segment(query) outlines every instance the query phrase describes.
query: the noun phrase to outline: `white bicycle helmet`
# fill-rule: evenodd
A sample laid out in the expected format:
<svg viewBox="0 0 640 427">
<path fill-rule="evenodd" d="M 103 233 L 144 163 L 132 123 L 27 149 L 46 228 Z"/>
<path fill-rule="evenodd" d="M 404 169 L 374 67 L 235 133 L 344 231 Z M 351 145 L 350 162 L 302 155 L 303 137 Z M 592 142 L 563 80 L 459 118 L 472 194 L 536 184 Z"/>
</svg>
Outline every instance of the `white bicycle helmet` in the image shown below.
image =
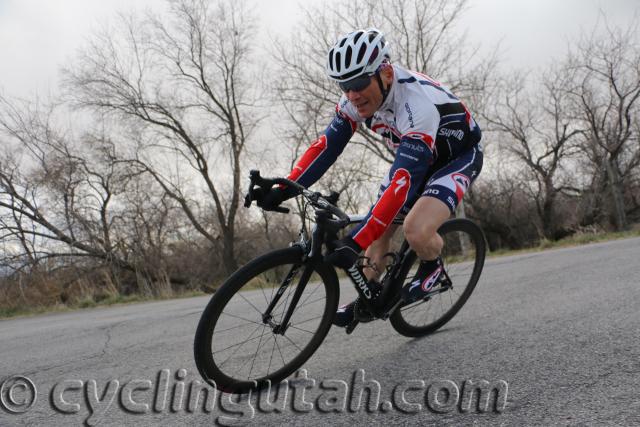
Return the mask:
<svg viewBox="0 0 640 427">
<path fill-rule="evenodd" d="M 332 79 L 340 83 L 356 78 L 363 75 L 373 75 L 384 61 L 390 59 L 388 47 L 382 32 L 374 28 L 355 31 L 341 37 L 329 51 L 326 66 L 327 75 Z"/>
</svg>

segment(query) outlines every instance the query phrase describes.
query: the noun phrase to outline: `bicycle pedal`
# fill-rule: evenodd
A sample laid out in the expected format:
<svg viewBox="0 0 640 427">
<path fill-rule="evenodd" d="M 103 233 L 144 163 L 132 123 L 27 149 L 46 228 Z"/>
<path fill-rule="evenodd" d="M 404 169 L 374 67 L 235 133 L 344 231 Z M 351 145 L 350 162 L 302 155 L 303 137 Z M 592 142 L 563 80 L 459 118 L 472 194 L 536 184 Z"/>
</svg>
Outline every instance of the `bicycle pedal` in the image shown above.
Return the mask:
<svg viewBox="0 0 640 427">
<path fill-rule="evenodd" d="M 351 334 L 357 325 L 358 325 L 359 321 L 360 320 L 356 319 L 350 323 L 345 329 L 346 334 Z"/>
</svg>

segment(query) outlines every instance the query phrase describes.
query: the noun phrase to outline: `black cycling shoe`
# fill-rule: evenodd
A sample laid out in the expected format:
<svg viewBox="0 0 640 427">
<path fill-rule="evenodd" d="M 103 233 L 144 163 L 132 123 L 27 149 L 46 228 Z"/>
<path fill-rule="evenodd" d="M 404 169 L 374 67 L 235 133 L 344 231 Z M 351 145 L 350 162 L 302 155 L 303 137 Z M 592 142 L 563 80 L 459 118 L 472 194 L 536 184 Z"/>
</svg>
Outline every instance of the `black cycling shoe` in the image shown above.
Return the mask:
<svg viewBox="0 0 640 427">
<path fill-rule="evenodd" d="M 358 298 L 350 303 L 339 307 L 333 320 L 333 324 L 340 327 L 345 327 L 354 321 L 355 317 L 355 306 L 358 301 Z"/>
<path fill-rule="evenodd" d="M 440 257 L 432 261 L 423 261 L 418 269 L 417 273 L 410 283 L 406 284 L 402 290 L 402 299 L 406 302 L 412 302 L 423 298 L 430 294 L 434 287 L 442 280 L 444 271 Z"/>
<path fill-rule="evenodd" d="M 374 320 L 374 317 L 369 314 L 360 304 L 360 297 L 350 303 L 339 307 L 333 320 L 333 324 L 340 327 L 346 327 L 352 323 L 356 318 L 361 322 L 365 322 Z M 375 305 L 375 299 L 380 293 L 382 289 L 382 285 L 375 281 L 370 281 L 369 286 L 373 295 L 373 300 Z"/>
</svg>

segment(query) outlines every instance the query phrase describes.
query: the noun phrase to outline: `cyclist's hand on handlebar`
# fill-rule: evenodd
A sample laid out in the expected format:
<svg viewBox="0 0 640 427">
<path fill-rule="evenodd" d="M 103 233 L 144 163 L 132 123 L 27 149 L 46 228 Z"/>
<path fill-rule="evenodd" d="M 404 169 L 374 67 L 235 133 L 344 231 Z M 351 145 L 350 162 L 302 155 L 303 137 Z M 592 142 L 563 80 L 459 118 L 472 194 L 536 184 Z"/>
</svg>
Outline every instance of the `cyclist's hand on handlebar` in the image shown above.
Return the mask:
<svg viewBox="0 0 640 427">
<path fill-rule="evenodd" d="M 347 269 L 354 265 L 358 259 L 362 250 L 362 249 L 349 235 L 339 240 L 334 241 L 332 244 L 335 248 L 332 252 L 325 256 L 325 260 L 335 266 L 342 268 Z"/>
<path fill-rule="evenodd" d="M 263 189 L 258 196 L 259 197 L 255 197 L 258 206 L 265 210 L 271 211 L 278 210 L 279 205 L 286 199 L 283 190 L 278 187 L 269 189 L 265 193 Z"/>
</svg>

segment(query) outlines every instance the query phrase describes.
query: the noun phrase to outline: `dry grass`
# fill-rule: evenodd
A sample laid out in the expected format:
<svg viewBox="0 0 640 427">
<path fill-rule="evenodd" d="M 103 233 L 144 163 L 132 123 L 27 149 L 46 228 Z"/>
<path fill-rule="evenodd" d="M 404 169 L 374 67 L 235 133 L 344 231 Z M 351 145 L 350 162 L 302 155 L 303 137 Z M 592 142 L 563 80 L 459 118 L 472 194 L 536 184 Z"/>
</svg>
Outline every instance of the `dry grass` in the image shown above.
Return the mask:
<svg viewBox="0 0 640 427">
<path fill-rule="evenodd" d="M 150 284 L 141 278 L 137 277 L 138 291 L 125 294 L 120 291 L 122 285 L 106 268 L 80 274 L 67 271 L 55 273 L 35 273 L 0 282 L 0 318 L 64 311 L 110 305 L 206 295 L 202 292 L 189 290 L 180 292 L 174 292 L 167 280 Z M 582 232 L 558 241 L 544 241 L 535 247 L 514 251 L 494 251 L 489 256 L 505 256 L 551 249 L 640 236 L 640 225 L 636 225 L 630 231 L 613 233 L 591 232 Z M 252 289 L 270 287 L 274 285 L 273 278 L 262 275 L 257 277 L 245 289 Z M 214 285 L 209 290 L 214 291 Z"/>
<path fill-rule="evenodd" d="M 168 281 L 150 283 L 139 278 L 136 292 L 122 293 L 123 285 L 106 269 L 98 269 L 87 273 L 78 274 L 69 270 L 52 274 L 36 273 L 19 276 L 13 279 L 0 281 L 0 318 L 63 311 L 101 306 L 202 295 L 205 293 L 188 290 L 180 292 L 173 291 Z"/>
</svg>

